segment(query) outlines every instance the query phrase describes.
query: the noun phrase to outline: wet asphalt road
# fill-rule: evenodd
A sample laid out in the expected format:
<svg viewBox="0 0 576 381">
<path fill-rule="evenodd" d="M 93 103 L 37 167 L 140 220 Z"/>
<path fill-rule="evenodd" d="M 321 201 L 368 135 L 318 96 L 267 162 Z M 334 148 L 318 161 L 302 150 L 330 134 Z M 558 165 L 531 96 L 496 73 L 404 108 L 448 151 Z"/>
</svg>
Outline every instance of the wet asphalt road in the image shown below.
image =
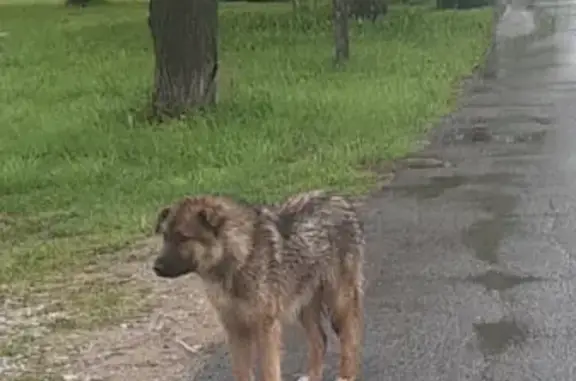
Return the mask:
<svg viewBox="0 0 576 381">
<path fill-rule="evenodd" d="M 498 79 L 472 82 L 459 110 L 444 120 L 431 136 L 431 144 L 416 156 L 435 159 L 399 171 L 391 184 L 374 195 L 364 209 L 369 245 L 367 260 L 366 318 L 363 381 L 460 381 L 572 381 L 576 378 L 576 175 L 576 0 L 535 2 L 535 31 L 524 23 L 526 14 L 503 16 L 494 63 L 499 75 Z M 232 381 L 225 349 L 219 346 L 206 355 L 206 368 L 189 379 Z M 298 330 L 287 333 L 288 346 L 283 365 L 285 380 L 293 380 L 305 362 L 306 350 Z M 325 380 L 335 380 L 338 346 L 331 339 Z"/>
</svg>

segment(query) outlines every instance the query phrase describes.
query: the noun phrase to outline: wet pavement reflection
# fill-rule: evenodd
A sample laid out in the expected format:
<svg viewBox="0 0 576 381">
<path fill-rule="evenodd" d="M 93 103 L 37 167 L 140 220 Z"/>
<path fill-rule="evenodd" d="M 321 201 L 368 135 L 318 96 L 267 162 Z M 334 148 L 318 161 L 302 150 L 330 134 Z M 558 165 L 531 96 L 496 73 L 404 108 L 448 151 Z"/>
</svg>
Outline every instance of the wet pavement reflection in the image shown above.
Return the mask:
<svg viewBox="0 0 576 381">
<path fill-rule="evenodd" d="M 366 312 L 363 380 L 372 381 L 572 381 L 576 379 L 576 258 L 576 7 L 576 1 L 542 1 L 512 0 L 502 10 L 502 19 L 496 30 L 498 37 L 488 61 L 485 78 L 471 82 L 458 110 L 445 118 L 430 137 L 430 144 L 414 157 L 399 164 L 392 182 L 378 191 L 363 208 L 369 244 L 366 271 Z M 284 380 L 293 380 L 304 369 L 306 350 L 300 329 L 294 327 L 286 334 L 287 344 L 283 366 Z M 206 367 L 189 379 L 232 381 L 225 347 L 218 346 L 206 354 Z M 332 336 L 329 347 L 325 380 L 334 380 L 336 376 L 338 347 Z"/>
</svg>

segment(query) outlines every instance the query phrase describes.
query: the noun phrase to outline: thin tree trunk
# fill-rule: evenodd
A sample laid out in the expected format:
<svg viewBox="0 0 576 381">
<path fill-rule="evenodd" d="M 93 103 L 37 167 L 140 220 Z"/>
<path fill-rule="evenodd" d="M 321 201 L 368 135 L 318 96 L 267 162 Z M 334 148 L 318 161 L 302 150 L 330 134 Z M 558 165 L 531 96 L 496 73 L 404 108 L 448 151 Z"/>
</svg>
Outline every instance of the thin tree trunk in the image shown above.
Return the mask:
<svg viewBox="0 0 576 381">
<path fill-rule="evenodd" d="M 493 15 L 491 35 L 492 40 L 488 52 L 485 64 L 483 75 L 485 79 L 495 79 L 498 77 L 499 67 L 500 46 L 499 40 L 497 35 L 498 25 L 503 12 L 504 6 L 502 0 L 495 0 L 493 6 Z"/>
<path fill-rule="evenodd" d="M 86 7 L 90 1 L 91 0 L 66 0 L 65 3 L 66 6 L 75 6 Z"/>
<path fill-rule="evenodd" d="M 348 19 L 349 13 L 347 0 L 333 0 L 333 22 L 335 45 L 335 60 L 336 64 L 341 64 L 348 60 L 349 56 L 349 40 Z"/>
<path fill-rule="evenodd" d="M 381 16 L 385 16 L 388 11 L 388 7 L 387 0 L 349 0 L 348 8 L 349 10 L 349 15 L 360 21 L 369 20 L 374 23 Z"/>
<path fill-rule="evenodd" d="M 294 15 L 295 14 L 299 11 L 299 0 L 291 0 L 291 2 Z"/>
<path fill-rule="evenodd" d="M 149 24 L 153 41 L 156 63 L 155 68 L 153 97 L 152 102 L 153 114 L 156 118 L 175 117 L 199 108 L 215 104 L 216 100 L 216 81 L 218 69 L 218 0 L 150 0 L 149 7 Z"/>
</svg>

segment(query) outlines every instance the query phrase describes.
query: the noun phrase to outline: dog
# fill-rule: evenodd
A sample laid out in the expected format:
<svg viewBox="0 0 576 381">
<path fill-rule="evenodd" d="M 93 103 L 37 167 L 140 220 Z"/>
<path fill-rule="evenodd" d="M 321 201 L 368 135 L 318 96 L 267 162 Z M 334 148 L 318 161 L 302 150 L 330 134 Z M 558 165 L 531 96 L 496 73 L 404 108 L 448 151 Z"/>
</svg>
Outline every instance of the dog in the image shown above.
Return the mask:
<svg viewBox="0 0 576 381">
<path fill-rule="evenodd" d="M 225 196 L 205 195 L 184 198 L 162 209 L 158 214 L 155 231 L 163 236 L 163 245 L 153 265 L 154 272 L 159 277 L 174 278 L 195 272 L 203 281 L 209 301 L 215 309 L 227 336 L 233 374 L 236 381 L 252 381 L 255 358 L 259 358 L 262 381 L 281 381 L 281 363 L 282 325 L 294 321 L 300 322 L 306 335 L 308 347 L 307 373 L 300 381 L 321 381 L 327 342 L 322 320 L 326 316 L 339 340 L 340 348 L 339 381 L 355 381 L 358 375 L 363 335 L 363 269 L 365 240 L 363 226 L 351 201 L 344 197 L 317 190 L 297 194 L 274 206 L 254 205 Z"/>
</svg>

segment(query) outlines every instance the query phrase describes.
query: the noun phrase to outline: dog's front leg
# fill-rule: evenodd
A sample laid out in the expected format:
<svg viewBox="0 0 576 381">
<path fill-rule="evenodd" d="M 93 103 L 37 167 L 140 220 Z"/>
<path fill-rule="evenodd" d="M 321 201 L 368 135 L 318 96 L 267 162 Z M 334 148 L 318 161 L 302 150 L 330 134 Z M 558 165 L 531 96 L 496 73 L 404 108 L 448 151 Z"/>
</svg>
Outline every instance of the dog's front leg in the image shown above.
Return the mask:
<svg viewBox="0 0 576 381">
<path fill-rule="evenodd" d="M 255 338 L 252 333 L 242 332 L 238 332 L 231 330 L 228 333 L 229 348 L 231 357 L 232 369 L 235 381 L 253 381 L 254 379 L 252 370 L 253 366 L 255 350 Z"/>
<path fill-rule="evenodd" d="M 276 320 L 272 320 L 264 323 L 259 330 L 258 341 L 258 351 L 260 362 L 261 373 L 262 381 L 281 381 L 281 366 L 280 362 L 281 354 L 281 349 L 282 329 L 280 321 Z"/>
</svg>

